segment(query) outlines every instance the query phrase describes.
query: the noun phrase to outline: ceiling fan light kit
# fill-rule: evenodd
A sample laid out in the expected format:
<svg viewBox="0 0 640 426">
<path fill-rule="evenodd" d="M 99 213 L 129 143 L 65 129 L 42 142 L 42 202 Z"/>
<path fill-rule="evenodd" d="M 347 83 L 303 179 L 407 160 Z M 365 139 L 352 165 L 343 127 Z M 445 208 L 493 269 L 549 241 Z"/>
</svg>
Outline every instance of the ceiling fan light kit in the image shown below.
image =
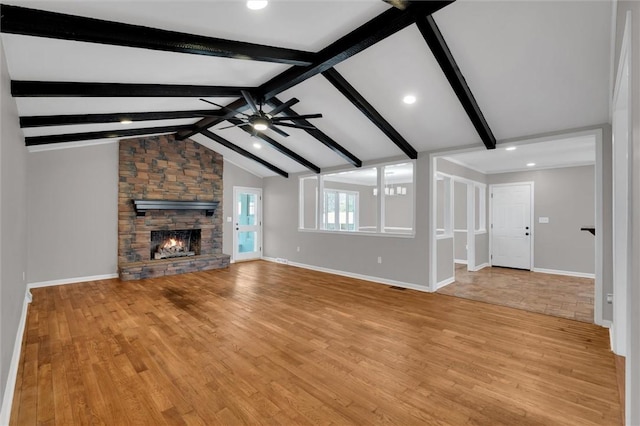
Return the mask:
<svg viewBox="0 0 640 426">
<path fill-rule="evenodd" d="M 262 98 L 257 100 L 246 90 L 242 90 L 241 93 L 246 103 L 252 111 L 251 115 L 227 107 L 201 98 L 201 100 L 225 110 L 235 117 L 229 117 L 236 121 L 233 125 L 220 128 L 219 130 L 235 127 L 250 126 L 256 131 L 264 131 L 269 129 L 284 137 L 288 137 L 290 135 L 277 127 L 278 126 L 302 129 L 317 129 L 307 123 L 301 124 L 296 121 L 317 118 L 322 118 L 322 114 L 311 114 L 279 116 L 283 112 L 300 101 L 295 97 L 286 102 L 274 108 L 267 113 L 262 110 L 263 104 Z"/>
</svg>

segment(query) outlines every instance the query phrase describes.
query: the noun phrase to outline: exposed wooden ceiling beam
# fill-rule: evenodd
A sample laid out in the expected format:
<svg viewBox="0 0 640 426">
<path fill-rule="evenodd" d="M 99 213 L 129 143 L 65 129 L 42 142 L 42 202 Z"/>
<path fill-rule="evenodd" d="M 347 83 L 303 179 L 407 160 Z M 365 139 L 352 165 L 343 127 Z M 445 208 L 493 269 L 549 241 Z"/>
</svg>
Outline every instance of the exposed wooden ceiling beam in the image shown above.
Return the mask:
<svg viewBox="0 0 640 426">
<path fill-rule="evenodd" d="M 291 67 L 262 85 L 251 93 L 261 94 L 266 101 L 284 91 L 332 67 L 378 42 L 414 23 L 418 15 L 427 15 L 435 12 L 452 3 L 454 0 L 441 1 L 417 2 L 412 3 L 404 10 L 393 8 L 389 9 L 318 52 L 316 60 L 310 65 L 302 67 Z M 206 118 L 197 123 L 191 132 L 182 132 L 177 135 L 178 139 L 186 138 L 218 123 L 215 119 Z M 245 105 L 244 100 L 240 99 L 231 104 L 237 110 Z"/>
<path fill-rule="evenodd" d="M 313 64 L 303 67 L 292 67 L 260 86 L 259 91 L 267 100 L 292 87 L 330 68 L 414 23 L 417 15 L 428 15 L 437 11 L 454 1 L 431 1 L 413 3 L 404 10 L 400 10 L 396 8 L 391 8 L 377 16 L 318 52 L 318 58 Z"/>
<path fill-rule="evenodd" d="M 416 22 L 417 26 L 424 38 L 462 105 L 487 149 L 495 149 L 496 145 L 496 140 L 487 122 L 449 48 L 433 17 L 429 16 L 418 16 Z"/>
<path fill-rule="evenodd" d="M 312 64 L 315 57 L 314 53 L 296 50 L 203 36 L 103 20 L 6 5 L 0 5 L 1 20 L 0 31 L 8 33 L 122 46 L 141 48 L 164 51 L 262 61 L 300 66 Z"/>
<path fill-rule="evenodd" d="M 242 90 L 252 91 L 256 89 L 251 87 L 219 86 L 160 84 L 112 83 L 77 82 L 27 81 L 11 80 L 11 92 L 14 97 L 232 97 L 239 96 Z"/>
<path fill-rule="evenodd" d="M 215 134 L 208 130 L 203 130 L 201 134 L 245 157 L 257 162 L 272 171 L 288 179 L 288 173 L 266 161 L 260 158 L 248 151 Z"/>
<path fill-rule="evenodd" d="M 255 132 L 255 137 L 259 138 L 271 145 L 274 149 L 293 160 L 304 166 L 315 173 L 320 173 L 321 169 L 317 166 L 291 150 L 260 131 Z M 254 130 L 247 128 L 251 126 L 239 126 L 238 128 L 253 136 L 254 134 Z M 231 118 L 227 120 L 233 124 L 242 124 L 244 121 L 237 119 Z"/>
<path fill-rule="evenodd" d="M 315 138 L 355 167 L 362 167 L 362 161 L 316 127 L 313 129 L 300 129 L 303 130 Z M 283 104 L 277 97 L 273 97 L 267 102 L 273 107 L 277 107 Z M 295 123 L 306 126 L 315 126 L 314 124 L 305 119 L 300 119 L 298 120 L 290 120 Z M 298 115 L 292 108 L 287 108 L 282 111 L 288 116 Z"/>
<path fill-rule="evenodd" d="M 37 116 L 28 116 L 20 117 L 20 127 L 25 128 L 70 125 L 104 123 L 114 123 L 128 120 L 135 121 L 142 121 L 207 117 L 207 116 L 224 117 L 224 112 L 220 110 L 188 110 L 184 111 L 144 112 L 111 113 L 107 114 L 83 114 L 61 115 Z"/>
<path fill-rule="evenodd" d="M 26 146 L 32 146 L 68 142 L 82 141 L 100 139 L 157 134 L 173 133 L 191 127 L 191 125 L 184 125 L 180 126 L 168 126 L 148 128 L 128 129 L 80 133 L 62 134 L 42 136 L 26 137 L 25 140 Z"/>
<path fill-rule="evenodd" d="M 335 87 L 374 124 L 402 150 L 410 159 L 417 159 L 417 152 L 395 129 L 389 122 L 385 120 L 371 104 L 341 75 L 335 69 L 331 68 L 321 74 Z"/>
</svg>

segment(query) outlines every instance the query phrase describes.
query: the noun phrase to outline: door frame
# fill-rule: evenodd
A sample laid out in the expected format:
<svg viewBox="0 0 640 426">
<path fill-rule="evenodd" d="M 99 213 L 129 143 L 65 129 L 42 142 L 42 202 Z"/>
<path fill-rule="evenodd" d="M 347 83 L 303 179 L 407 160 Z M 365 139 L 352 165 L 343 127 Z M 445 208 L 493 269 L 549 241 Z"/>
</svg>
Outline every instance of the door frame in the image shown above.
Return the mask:
<svg viewBox="0 0 640 426">
<path fill-rule="evenodd" d="M 263 242 L 262 210 L 263 200 L 262 188 L 258 188 L 238 186 L 233 186 L 233 216 L 232 220 L 233 244 L 232 253 L 230 262 L 233 263 L 239 261 L 261 259 L 263 258 L 263 249 L 262 251 Z M 259 240 L 259 254 L 257 257 L 249 259 L 236 259 L 236 253 L 238 241 L 238 231 L 236 231 L 237 207 L 237 194 L 241 192 L 257 192 L 259 195 L 259 201 L 257 220 L 259 228 L 258 236 Z"/>
<path fill-rule="evenodd" d="M 489 236 L 489 262 L 490 266 L 493 266 L 493 260 L 492 256 L 493 250 L 493 187 L 500 187 L 526 185 L 530 186 L 530 243 L 530 270 L 534 270 L 534 254 L 535 224 L 534 220 L 535 216 L 534 211 L 534 181 L 528 181 L 524 182 L 518 182 L 498 184 L 489 184 L 489 224 L 488 228 Z"/>
</svg>

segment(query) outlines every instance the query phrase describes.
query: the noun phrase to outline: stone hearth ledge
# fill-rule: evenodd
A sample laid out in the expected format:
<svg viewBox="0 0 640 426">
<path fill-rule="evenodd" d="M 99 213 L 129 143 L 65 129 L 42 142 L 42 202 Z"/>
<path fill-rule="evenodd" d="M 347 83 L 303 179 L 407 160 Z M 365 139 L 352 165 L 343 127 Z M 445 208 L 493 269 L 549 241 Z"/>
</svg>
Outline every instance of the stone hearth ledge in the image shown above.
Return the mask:
<svg viewBox="0 0 640 426">
<path fill-rule="evenodd" d="M 144 261 L 127 263 L 119 265 L 119 273 L 120 279 L 124 281 L 173 275 L 185 273 L 202 271 L 214 269 L 225 268 L 229 266 L 230 256 L 225 254 L 209 254 L 205 255 L 157 260 Z"/>
</svg>

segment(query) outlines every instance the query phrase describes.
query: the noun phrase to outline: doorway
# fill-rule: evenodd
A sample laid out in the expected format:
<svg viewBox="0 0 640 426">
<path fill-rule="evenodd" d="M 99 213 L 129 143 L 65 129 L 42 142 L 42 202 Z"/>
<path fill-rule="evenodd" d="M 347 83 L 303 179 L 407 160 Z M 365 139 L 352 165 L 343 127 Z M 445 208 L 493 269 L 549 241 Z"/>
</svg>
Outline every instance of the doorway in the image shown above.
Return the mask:
<svg viewBox="0 0 640 426">
<path fill-rule="evenodd" d="M 490 200 L 491 206 L 491 265 L 518 269 L 531 270 L 533 263 L 532 258 L 533 252 L 532 248 L 533 234 L 532 224 L 533 200 L 533 181 L 523 183 L 490 185 L 491 196 Z"/>
<path fill-rule="evenodd" d="M 234 207 L 233 216 L 234 222 L 233 243 L 234 247 L 233 252 L 233 261 L 240 261 L 258 259 L 262 257 L 262 190 L 257 188 L 234 187 Z"/>
</svg>

